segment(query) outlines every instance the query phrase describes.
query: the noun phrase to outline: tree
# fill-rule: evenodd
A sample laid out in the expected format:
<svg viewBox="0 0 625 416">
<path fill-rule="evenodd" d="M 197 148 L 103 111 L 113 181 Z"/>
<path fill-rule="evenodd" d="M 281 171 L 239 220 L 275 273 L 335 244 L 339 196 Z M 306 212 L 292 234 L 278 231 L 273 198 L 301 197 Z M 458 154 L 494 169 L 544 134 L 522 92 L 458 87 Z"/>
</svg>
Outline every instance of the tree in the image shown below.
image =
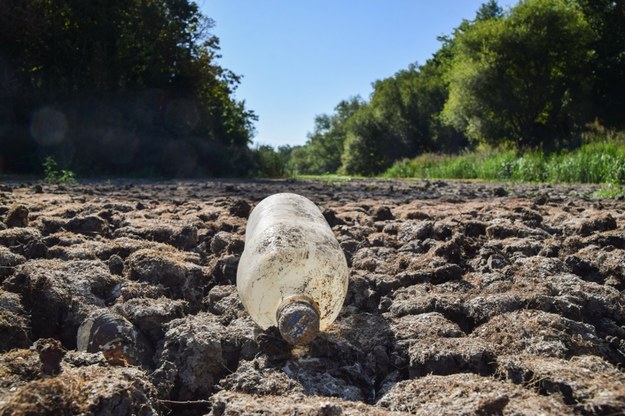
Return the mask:
<svg viewBox="0 0 625 416">
<path fill-rule="evenodd" d="M 449 95 L 450 76 L 453 65 L 457 42 L 456 38 L 476 23 L 500 18 L 504 16 L 503 10 L 495 0 L 490 0 L 480 6 L 473 21 L 464 19 L 451 35 L 438 36 L 438 40 L 441 42 L 441 46 L 425 64 L 419 68 L 419 89 L 418 93 L 420 112 L 423 118 L 428 119 L 427 133 L 430 144 L 429 150 L 446 153 L 457 153 L 470 145 L 464 132 L 443 121 L 441 115 Z"/>
<path fill-rule="evenodd" d="M 441 122 L 441 113 L 449 94 L 449 71 L 451 70 L 453 58 L 454 42 L 452 37 L 439 37 L 442 44 L 441 48 L 419 68 L 419 80 L 416 93 L 421 121 L 426 124 L 422 127 L 423 135 L 428 138 L 423 142 L 427 144 L 422 150 L 450 153 L 458 152 L 468 146 L 467 138 L 462 132 Z"/>
<path fill-rule="evenodd" d="M 349 119 L 347 129 L 347 133 L 341 159 L 342 164 L 340 172 L 351 175 L 373 175 L 381 172 L 391 164 L 393 160 L 388 157 L 389 151 L 389 130 L 379 120 L 373 113 L 373 108 L 369 105 L 365 105 Z"/>
<path fill-rule="evenodd" d="M 449 64 L 442 52 L 422 66 L 412 65 L 407 69 L 399 71 L 393 76 L 373 83 L 374 90 L 368 104 L 360 108 L 346 123 L 346 138 L 342 158 L 342 170 L 347 173 L 368 175 L 380 173 L 396 161 L 405 158 L 410 158 L 424 152 L 436 150 L 451 152 L 459 150 L 467 144 L 464 136 L 452 128 L 440 125 L 439 116 L 447 96 L 448 88 L 443 76 Z"/>
<path fill-rule="evenodd" d="M 592 88 L 588 88 L 588 94 L 594 113 L 605 126 L 620 129 L 625 129 L 625 0 L 577 0 L 581 7 L 595 35 L 591 47 L 595 54 L 592 68 L 588 75 L 592 82 Z"/>
<path fill-rule="evenodd" d="M 449 94 L 449 77 L 455 52 L 456 35 L 466 30 L 476 22 L 498 19 L 503 16 L 503 12 L 495 0 L 490 0 L 479 9 L 473 22 L 464 20 L 456 30 L 454 36 L 445 36 L 438 38 L 442 43 L 441 48 L 422 66 L 414 64 L 407 69 L 399 71 L 392 77 L 377 81 L 373 84 L 374 90 L 368 105 L 359 110 L 349 123 L 342 158 L 342 171 L 352 174 L 378 174 L 398 160 L 413 157 L 426 151 L 439 151 L 449 153 L 457 152 L 469 145 L 467 138 L 462 131 L 442 122 L 441 115 Z"/>
<path fill-rule="evenodd" d="M 430 146 L 428 132 L 428 120 L 426 115 L 422 114 L 423 103 L 420 96 L 421 89 L 418 65 L 411 65 L 408 69 L 397 72 L 394 76 L 374 83 L 374 90 L 370 103 L 372 115 L 381 129 L 387 130 L 385 135 L 387 142 L 381 145 L 384 152 L 384 158 L 391 160 L 396 160 L 403 157 L 410 157 L 429 148 Z"/>
<path fill-rule="evenodd" d="M 0 0 L 0 111 L 5 129 L 0 129 L 0 158 L 8 161 L 0 170 L 7 171 L 33 172 L 46 155 L 53 154 L 57 160 L 82 174 L 110 174 L 147 173 L 163 175 L 223 174 L 241 170 L 238 163 L 249 164 L 246 154 L 253 130 L 254 114 L 232 96 L 240 78 L 217 64 L 219 56 L 219 40 L 209 32 L 214 22 L 201 14 L 196 3 L 186 0 L 131 0 L 123 2 L 108 0 L 87 2 L 79 0 Z M 33 133 L 34 122 L 65 127 L 51 140 Z"/>
<path fill-rule="evenodd" d="M 288 163 L 293 148 L 287 145 L 283 146 L 280 146 L 276 149 L 268 145 L 259 145 L 254 150 L 256 169 L 254 176 L 277 178 L 281 178 L 290 174 Z"/>
<path fill-rule="evenodd" d="M 584 81 L 583 75 L 592 57 L 588 47 L 592 35 L 580 8 L 568 0 L 523 0 L 504 18 L 477 21 L 456 37 L 457 45 L 450 77 L 450 93 L 443 114 L 444 120 L 449 124 L 464 131 L 472 139 L 490 143 L 515 142 L 522 147 L 533 147 L 541 145 L 552 145 L 555 139 L 566 140 L 570 135 L 574 121 L 580 122 L 578 114 Z"/>
<path fill-rule="evenodd" d="M 476 18 L 475 16 L 474 22 L 478 22 L 501 18 L 504 16 L 503 9 L 499 5 L 496 0 L 490 0 L 487 2 L 482 4 L 476 13 Z"/>
<path fill-rule="evenodd" d="M 363 104 L 362 98 L 358 96 L 340 102 L 335 108 L 333 114 L 323 114 L 316 117 L 313 132 L 309 134 L 306 144 L 293 150 L 291 167 L 298 173 L 311 174 L 318 174 L 335 173 L 341 165 L 341 157 L 347 132 L 346 123 L 350 118 Z"/>
<path fill-rule="evenodd" d="M 346 135 L 342 158 L 342 171 L 349 174 L 371 175 L 379 173 L 388 167 L 396 160 L 414 155 L 429 148 L 428 119 L 421 114 L 419 91 L 420 83 L 417 65 L 412 65 L 406 70 L 399 71 L 392 77 L 377 81 L 373 85 L 374 90 L 368 104 L 359 108 L 346 123 Z"/>
</svg>

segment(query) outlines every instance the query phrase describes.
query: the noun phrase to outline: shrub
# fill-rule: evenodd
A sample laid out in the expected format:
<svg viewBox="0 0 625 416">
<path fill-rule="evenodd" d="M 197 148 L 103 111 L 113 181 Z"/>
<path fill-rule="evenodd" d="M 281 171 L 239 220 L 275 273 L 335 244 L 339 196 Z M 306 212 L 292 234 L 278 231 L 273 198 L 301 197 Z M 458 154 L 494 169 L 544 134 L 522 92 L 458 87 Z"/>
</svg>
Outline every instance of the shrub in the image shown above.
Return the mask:
<svg viewBox="0 0 625 416">
<path fill-rule="evenodd" d="M 396 163 L 384 173 L 386 177 L 412 177 L 450 179 L 474 179 L 506 181 L 566 183 L 602 183 L 618 185 L 625 184 L 625 141 L 623 135 L 611 134 L 601 138 L 597 135 L 576 150 L 547 155 L 540 151 L 529 152 L 519 156 L 515 150 L 495 149 L 479 149 L 473 152 L 457 155 L 423 154 L 411 160 L 406 159 Z"/>
<path fill-rule="evenodd" d="M 68 170 L 62 169 L 58 169 L 58 165 L 54 158 L 47 156 L 44 160 L 42 164 L 44 171 L 44 178 L 45 182 L 53 184 L 76 184 L 77 182 L 74 172 Z"/>
</svg>

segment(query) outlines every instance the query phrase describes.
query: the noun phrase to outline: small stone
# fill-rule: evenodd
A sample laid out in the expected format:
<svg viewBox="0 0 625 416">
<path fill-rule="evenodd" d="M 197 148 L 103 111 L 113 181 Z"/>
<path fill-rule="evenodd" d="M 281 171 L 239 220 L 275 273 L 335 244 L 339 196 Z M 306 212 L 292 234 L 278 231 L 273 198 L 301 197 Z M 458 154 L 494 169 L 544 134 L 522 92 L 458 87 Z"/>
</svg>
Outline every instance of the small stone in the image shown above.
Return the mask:
<svg viewBox="0 0 625 416">
<path fill-rule="evenodd" d="M 95 353 L 101 351 L 109 364 L 125 366 L 130 365 L 151 365 L 153 350 L 147 339 L 127 320 L 123 317 L 106 311 L 100 311 L 84 321 L 77 331 L 77 350 Z"/>
<path fill-rule="evenodd" d="M 596 232 L 601 232 L 606 231 L 613 230 L 617 228 L 617 224 L 615 219 L 609 214 L 595 217 L 582 222 L 577 228 L 578 233 L 583 236 L 587 236 L 592 234 Z"/>
<path fill-rule="evenodd" d="M 94 215 L 83 217 L 75 217 L 73 218 L 65 224 L 65 228 L 69 231 L 81 234 L 89 235 L 100 234 L 105 234 L 108 230 L 108 226 L 107 222 L 103 219 L 99 217 Z"/>
<path fill-rule="evenodd" d="M 319 414 L 323 416 L 338 416 L 342 414 L 342 407 L 337 404 L 327 402 L 322 404 L 321 405 L 319 413 Z"/>
<path fill-rule="evenodd" d="M 537 196 L 534 200 L 534 204 L 540 206 L 546 205 L 549 201 L 549 195 L 545 193 Z"/>
<path fill-rule="evenodd" d="M 485 234 L 486 232 L 486 224 L 482 222 L 474 221 L 470 221 L 465 224 L 465 235 L 469 237 L 478 237 Z"/>
<path fill-rule="evenodd" d="M 464 269 L 457 264 L 449 263 L 444 265 L 437 268 L 434 272 L 433 278 L 433 282 L 437 284 L 449 281 L 461 279 L 464 273 Z"/>
<path fill-rule="evenodd" d="M 6 247 L 0 246 L 0 277 L 6 277 L 11 275 L 14 271 L 16 266 L 25 262 L 25 257 L 21 255 L 13 253 Z"/>
<path fill-rule="evenodd" d="M 173 233 L 172 238 L 170 243 L 175 247 L 185 250 L 189 250 L 198 244 L 198 235 L 197 228 L 193 226 L 189 225 L 184 225 L 181 229 L 177 230 Z"/>
<path fill-rule="evenodd" d="M 226 255 L 218 260 L 215 264 L 212 276 L 217 284 L 235 284 L 238 265 L 240 256 L 236 255 Z"/>
</svg>

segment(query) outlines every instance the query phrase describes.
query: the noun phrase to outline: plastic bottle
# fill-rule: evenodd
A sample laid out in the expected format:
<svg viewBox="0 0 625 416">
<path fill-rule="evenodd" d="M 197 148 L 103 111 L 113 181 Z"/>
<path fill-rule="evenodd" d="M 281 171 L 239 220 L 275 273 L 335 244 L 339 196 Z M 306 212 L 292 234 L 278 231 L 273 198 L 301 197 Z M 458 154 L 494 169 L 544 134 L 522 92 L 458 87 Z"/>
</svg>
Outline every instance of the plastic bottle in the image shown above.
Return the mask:
<svg viewBox="0 0 625 416">
<path fill-rule="evenodd" d="M 348 268 L 345 257 L 330 227 L 316 205 L 305 197 L 290 193 L 278 193 L 270 196 L 261 201 L 250 214 L 246 228 L 245 245 L 237 271 L 237 287 L 239 295 L 246 309 L 256 323 L 264 329 L 276 325 L 286 341 L 294 345 L 303 345 L 312 341 L 319 332 L 327 328 L 336 318 L 345 299 L 348 283 Z"/>
</svg>

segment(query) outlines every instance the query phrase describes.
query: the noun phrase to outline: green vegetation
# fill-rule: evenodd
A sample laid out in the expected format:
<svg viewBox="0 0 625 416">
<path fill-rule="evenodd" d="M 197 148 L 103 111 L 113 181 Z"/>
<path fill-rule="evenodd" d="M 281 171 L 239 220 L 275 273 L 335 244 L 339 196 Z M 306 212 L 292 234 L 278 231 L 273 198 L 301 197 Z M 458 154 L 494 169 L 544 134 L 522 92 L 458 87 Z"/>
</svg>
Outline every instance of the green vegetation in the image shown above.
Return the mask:
<svg viewBox="0 0 625 416">
<path fill-rule="evenodd" d="M 252 152 L 248 147 L 253 131 L 254 114 L 232 96 L 240 77 L 216 63 L 219 53 L 219 40 L 209 32 L 214 22 L 201 14 L 196 3 L 186 0 L 132 0 L 117 2 L 94 2 L 78 0 L 3 0 L 0 4 L 0 168 L 3 173 L 39 173 L 45 155 L 51 155 L 63 165 L 83 176 L 106 175 L 192 176 L 201 175 L 245 175 L 253 168 Z"/>
<path fill-rule="evenodd" d="M 87 2 L 79 0 L 6 0 L 0 3 L 0 173 L 40 173 L 46 154 L 80 176 L 246 176 L 287 177 L 300 175 L 407 176 L 565 182 L 601 182 L 614 185 L 605 192 L 619 192 L 624 176 L 622 140 L 611 140 L 606 132 L 625 132 L 625 0 L 520 0 L 516 6 L 504 11 L 495 0 L 484 2 L 471 20 L 463 20 L 450 34 L 440 37 L 441 47 L 424 64 L 415 63 L 385 79 L 373 81 L 373 93 L 366 99 L 355 97 L 340 101 L 332 114 L 319 114 L 304 146 L 250 148 L 256 116 L 233 96 L 241 77 L 218 65 L 219 39 L 210 33 L 214 21 L 200 13 L 196 3 L 189 0 L 131 0 L 124 2 Z M 604 140 L 589 140 L 585 135 L 601 127 Z"/>
<path fill-rule="evenodd" d="M 293 176 L 292 168 L 288 162 L 292 152 L 292 148 L 288 146 L 279 147 L 276 152 L 271 146 L 265 145 L 259 145 L 254 150 L 255 164 L 256 170 L 252 176 L 272 178 L 280 178 Z"/>
<path fill-rule="evenodd" d="M 71 171 L 63 169 L 59 169 L 56 161 L 52 157 L 48 156 L 44 160 L 42 164 L 44 171 L 44 179 L 46 183 L 55 184 L 77 184 L 76 175 Z"/>
<path fill-rule="evenodd" d="M 584 115 L 575 114 L 584 99 L 581 95 L 585 70 L 589 66 L 592 50 L 588 47 L 592 33 L 579 6 L 567 0 L 533 0 L 520 2 L 505 18 L 490 19 L 477 23 L 456 35 L 456 48 L 451 68 L 449 96 L 442 115 L 446 122 L 465 133 L 473 141 L 494 144 L 512 142 L 523 148 L 564 143 L 570 138 L 569 124 L 584 121 Z"/>
<path fill-rule="evenodd" d="M 364 103 L 359 96 L 342 101 L 336 106 L 334 115 L 321 115 L 316 117 L 313 131 L 309 136 L 308 145 L 295 148 L 291 153 L 289 161 L 290 171 L 296 173 L 304 172 L 308 174 L 325 174 L 337 172 L 341 165 L 341 156 L 347 132 L 346 122 L 355 114 Z"/>
<path fill-rule="evenodd" d="M 571 183 L 602 183 L 609 184 L 612 191 L 618 190 L 625 182 L 625 140 L 607 139 L 589 142 L 574 150 L 545 154 L 541 151 L 520 153 L 514 150 L 483 148 L 457 155 L 424 154 L 412 159 L 406 159 L 396 163 L 384 173 L 384 177 L 401 178 L 415 177 L 424 178 L 453 179 L 471 179 L 530 182 Z"/>
<path fill-rule="evenodd" d="M 620 186 L 613 184 L 607 184 L 600 189 L 594 192 L 593 197 L 599 199 L 618 199 L 625 198 L 625 186 Z"/>
<path fill-rule="evenodd" d="M 341 102 L 333 114 L 318 116 L 314 131 L 305 145 L 294 148 L 287 163 L 297 175 L 331 173 L 372 176 L 383 174 L 402 177 L 411 176 L 542 181 L 608 181 L 622 176 L 605 169 L 619 169 L 620 144 L 587 144 L 580 148 L 591 124 L 616 132 L 625 130 L 625 0 L 523 0 L 509 10 L 503 11 L 494 0 L 489 0 L 477 11 L 473 20 L 463 20 L 451 35 L 440 37 L 441 48 L 422 65 L 414 64 L 386 79 L 375 81 L 369 100 L 356 99 Z"/>
</svg>

